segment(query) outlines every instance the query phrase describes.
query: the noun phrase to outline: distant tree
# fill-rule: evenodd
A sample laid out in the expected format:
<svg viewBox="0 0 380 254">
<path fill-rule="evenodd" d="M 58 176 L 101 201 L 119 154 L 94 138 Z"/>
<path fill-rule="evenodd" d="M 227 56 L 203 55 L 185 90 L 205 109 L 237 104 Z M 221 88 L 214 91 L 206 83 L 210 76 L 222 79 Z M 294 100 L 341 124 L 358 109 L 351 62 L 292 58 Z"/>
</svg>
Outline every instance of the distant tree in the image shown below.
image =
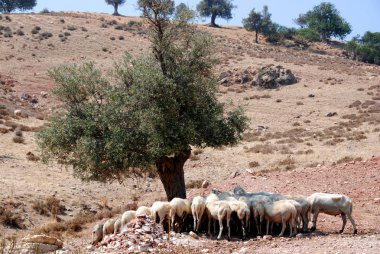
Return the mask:
<svg viewBox="0 0 380 254">
<path fill-rule="evenodd" d="M 114 7 L 114 11 L 113 15 L 117 16 L 121 15 L 118 13 L 118 9 L 119 5 L 121 5 L 125 4 L 126 0 L 105 0 L 105 1 L 108 5 L 112 5 Z"/>
<path fill-rule="evenodd" d="M 189 21 L 195 18 L 196 16 L 196 12 L 193 10 L 187 5 L 183 3 L 180 3 L 177 7 L 176 5 L 174 16 L 175 19 L 181 21 Z"/>
<path fill-rule="evenodd" d="M 371 32 L 367 31 L 363 36 L 364 37 L 357 36 L 347 43 L 345 48 L 348 54 L 352 59 L 375 64 L 380 65 L 380 32 Z"/>
<path fill-rule="evenodd" d="M 53 158 L 66 165 L 73 165 L 75 175 L 85 180 L 109 181 L 117 179 L 121 181 L 138 169 L 145 173 L 154 166 L 164 187 L 168 200 L 177 197 L 186 198 L 184 174 L 184 165 L 191 155 L 191 146 L 202 147 L 218 147 L 237 143 L 241 138 L 241 134 L 247 127 L 247 118 L 240 108 L 227 111 L 216 95 L 218 85 L 213 73 L 215 50 L 211 35 L 202 32 L 184 22 L 171 22 L 175 1 L 167 0 L 139 0 L 138 5 L 150 27 L 151 53 L 135 59 L 128 55 L 115 68 L 115 77 L 109 79 L 91 63 L 80 65 L 65 65 L 54 68 L 49 73 L 57 84 L 54 92 L 63 103 L 64 108 L 50 119 L 50 126 L 38 133 L 38 143 L 44 159 Z"/>
<path fill-rule="evenodd" d="M 198 3 L 197 7 L 196 7 L 201 17 L 211 17 L 211 26 L 215 27 L 219 26 L 215 23 L 216 17 L 220 17 L 224 19 L 228 20 L 232 18 L 232 9 L 236 7 L 232 4 L 232 0 L 202 0 L 202 1 Z"/>
<path fill-rule="evenodd" d="M 300 15 L 306 20 L 307 28 L 316 31 L 320 34 L 321 40 L 325 41 L 329 39 L 333 36 L 342 39 L 351 32 L 351 28 L 350 24 L 343 19 L 340 15 L 338 11 L 333 4 L 324 2 L 319 5 L 314 6 L 313 10 L 309 11 L 304 15 Z"/>
<path fill-rule="evenodd" d="M 246 30 L 251 31 L 255 31 L 255 42 L 258 43 L 258 35 L 261 31 L 262 33 L 262 25 L 263 21 L 262 19 L 262 15 L 260 12 L 256 12 L 255 9 L 252 9 L 247 18 L 245 18 L 242 20 L 243 26 Z"/>
<path fill-rule="evenodd" d="M 271 36 L 275 31 L 276 33 L 276 26 L 271 20 L 271 14 L 269 13 L 268 6 L 264 5 L 262 12 L 256 12 L 255 9 L 251 10 L 247 18 L 243 19 L 242 22 L 245 29 L 249 31 L 255 31 L 255 42 L 258 43 L 258 34 L 261 33 L 266 36 Z"/>
<path fill-rule="evenodd" d="M 29 10 L 33 9 L 36 5 L 36 0 L 0 0 L 0 12 L 3 13 L 8 13 L 12 12 L 16 10 L 20 10 L 22 11 Z"/>
</svg>

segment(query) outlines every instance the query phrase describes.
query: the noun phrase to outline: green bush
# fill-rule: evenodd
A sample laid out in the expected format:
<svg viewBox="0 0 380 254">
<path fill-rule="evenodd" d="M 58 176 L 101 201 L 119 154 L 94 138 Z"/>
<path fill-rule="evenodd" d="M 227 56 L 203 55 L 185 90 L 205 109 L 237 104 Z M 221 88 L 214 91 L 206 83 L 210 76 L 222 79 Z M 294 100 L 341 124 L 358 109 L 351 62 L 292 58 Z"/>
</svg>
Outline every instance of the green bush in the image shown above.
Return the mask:
<svg viewBox="0 0 380 254">
<path fill-rule="evenodd" d="M 316 31 L 308 28 L 305 28 L 297 30 L 297 34 L 301 36 L 305 39 L 311 41 L 321 41 L 321 39 L 319 33 Z"/>
</svg>

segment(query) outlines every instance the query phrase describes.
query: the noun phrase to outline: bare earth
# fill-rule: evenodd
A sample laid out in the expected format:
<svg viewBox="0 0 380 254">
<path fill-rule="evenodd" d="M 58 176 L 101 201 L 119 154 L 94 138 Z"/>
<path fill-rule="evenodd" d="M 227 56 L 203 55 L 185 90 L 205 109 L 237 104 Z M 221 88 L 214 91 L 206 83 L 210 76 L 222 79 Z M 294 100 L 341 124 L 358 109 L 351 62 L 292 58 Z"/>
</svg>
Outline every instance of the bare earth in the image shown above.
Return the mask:
<svg viewBox="0 0 380 254">
<path fill-rule="evenodd" d="M 218 53 L 221 61 L 214 72 L 218 75 L 226 71 L 232 71 L 237 77 L 247 69 L 253 71 L 270 64 L 279 65 L 291 70 L 300 82 L 274 90 L 263 90 L 234 81 L 229 86 L 221 85 L 218 95 L 221 101 L 244 106 L 250 119 L 250 128 L 242 142 L 236 146 L 219 149 L 193 149 L 194 154 L 185 165 L 185 174 L 189 197 L 210 192 L 211 188 L 230 190 L 238 184 L 250 191 L 267 191 L 288 194 L 299 194 L 308 195 L 314 192 L 342 193 L 352 197 L 354 204 L 354 218 L 358 226 L 359 234 L 353 237 L 351 224 L 347 223 L 345 234 L 336 234 L 341 226 L 341 218 L 321 215 L 318 221 L 318 233 L 290 239 L 274 237 L 270 242 L 254 238 L 244 242 L 209 239 L 203 236 L 197 242 L 189 237 L 192 248 L 212 253 L 257 253 L 380 253 L 380 245 L 380 67 L 344 59 L 338 47 L 314 43 L 308 50 L 302 50 L 253 42 L 253 35 L 238 27 L 216 29 L 200 26 L 199 28 L 213 33 L 218 43 Z M 14 143 L 10 122 L 32 127 L 41 127 L 46 121 L 46 117 L 60 106 L 50 92 L 55 83 L 47 76 L 47 71 L 58 64 L 94 60 L 105 73 L 121 58 L 124 51 L 137 55 L 149 50 L 149 41 L 142 27 L 132 27 L 129 31 L 116 30 L 113 20 L 120 24 L 127 24 L 131 20 L 142 22 L 138 17 L 113 17 L 108 15 L 85 13 L 58 13 L 54 15 L 28 14 L 9 15 L 12 21 L 0 20 L 1 25 L 24 31 L 24 36 L 14 34 L 10 39 L 0 35 L 0 103 L 11 115 L 0 114 L 0 128 L 7 129 L 7 133 L 0 132 L 0 207 L 12 207 L 12 212 L 21 218 L 25 229 L 16 229 L 0 224 L 0 237 L 15 234 L 19 237 L 32 233 L 42 225 L 54 220 L 50 215 L 41 215 L 32 207 L 34 202 L 55 196 L 65 208 L 65 213 L 58 217 L 65 221 L 74 218 L 83 211 L 99 212 L 106 207 L 121 211 L 132 199 L 138 201 L 138 205 L 150 205 L 153 201 L 166 198 L 158 179 L 128 179 L 122 184 L 84 183 L 73 177 L 71 169 L 64 169 L 53 163 L 46 165 L 41 162 L 28 160 L 26 154 L 30 152 L 39 155 L 34 131 L 23 131 L 24 144 Z M 83 248 L 90 242 L 90 233 L 93 223 L 88 223 L 78 232 L 61 235 L 68 249 Z M 39 33 L 52 32 L 52 38 L 41 40 L 30 32 L 36 25 L 42 27 Z M 20 99 L 23 94 L 34 96 L 39 102 L 34 104 Z M 13 117 L 13 109 L 22 109 L 29 117 Z M 212 183 L 207 189 L 199 189 L 199 181 L 208 180 Z M 69 31 L 66 41 L 62 42 L 59 35 Z M 328 118 L 327 113 L 337 113 Z"/>
</svg>

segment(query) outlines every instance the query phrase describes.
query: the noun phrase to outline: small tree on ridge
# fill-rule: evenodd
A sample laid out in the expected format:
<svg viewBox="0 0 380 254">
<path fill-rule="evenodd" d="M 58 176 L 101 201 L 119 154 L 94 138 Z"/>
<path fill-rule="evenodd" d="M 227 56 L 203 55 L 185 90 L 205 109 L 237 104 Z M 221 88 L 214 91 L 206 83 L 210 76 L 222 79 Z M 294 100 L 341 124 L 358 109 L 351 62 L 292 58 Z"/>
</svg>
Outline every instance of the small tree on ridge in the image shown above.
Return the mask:
<svg viewBox="0 0 380 254">
<path fill-rule="evenodd" d="M 119 5 L 121 5 L 125 4 L 126 0 L 105 0 L 105 1 L 108 5 L 112 5 L 114 7 L 114 11 L 113 15 L 117 16 L 121 15 L 118 13 L 118 9 Z"/>
<path fill-rule="evenodd" d="M 203 1 L 199 2 L 196 8 L 200 15 L 200 16 L 205 17 L 211 17 L 211 26 L 215 27 L 219 26 L 215 23 L 216 17 L 220 17 L 224 19 L 228 20 L 232 18 L 232 9 L 236 7 L 232 4 L 232 0 L 201 0 Z"/>
</svg>

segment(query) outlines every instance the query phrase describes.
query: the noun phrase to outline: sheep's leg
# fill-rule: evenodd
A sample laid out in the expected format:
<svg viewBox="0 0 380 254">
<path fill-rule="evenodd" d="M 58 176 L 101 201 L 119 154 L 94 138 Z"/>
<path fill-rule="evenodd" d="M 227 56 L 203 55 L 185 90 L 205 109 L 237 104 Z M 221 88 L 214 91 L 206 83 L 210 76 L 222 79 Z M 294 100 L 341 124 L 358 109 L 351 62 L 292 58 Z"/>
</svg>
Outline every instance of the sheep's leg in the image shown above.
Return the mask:
<svg viewBox="0 0 380 254">
<path fill-rule="evenodd" d="M 245 228 L 244 217 L 241 221 L 242 231 L 242 239 L 244 240 L 246 236 Z"/>
<path fill-rule="evenodd" d="M 282 218 L 282 229 L 279 235 L 280 237 L 283 236 L 284 233 L 286 228 L 286 220 L 285 222 L 284 218 Z"/>
<path fill-rule="evenodd" d="M 266 233 L 266 235 L 269 235 L 269 225 L 270 223 L 268 218 L 267 220 Z"/>
<path fill-rule="evenodd" d="M 347 213 L 347 215 L 354 229 L 354 234 L 357 234 L 357 231 L 356 224 L 353 218 L 352 217 L 351 213 Z"/>
<path fill-rule="evenodd" d="M 307 223 L 308 225 L 307 218 L 307 214 L 306 216 L 303 212 L 301 215 L 302 221 L 302 231 L 305 232 L 307 231 L 307 225 L 308 227 Z"/>
<path fill-rule="evenodd" d="M 274 233 L 273 232 L 273 227 L 274 223 L 272 221 L 270 224 L 270 234 Z"/>
<path fill-rule="evenodd" d="M 196 213 L 193 213 L 193 218 L 194 224 L 193 228 L 194 232 L 197 232 L 197 223 L 198 217 Z"/>
<path fill-rule="evenodd" d="M 222 217 L 219 216 L 218 221 L 219 219 L 219 225 L 220 229 L 219 227 L 219 233 L 217 239 L 220 240 L 222 234 L 223 228 L 223 222 Z"/>
<path fill-rule="evenodd" d="M 317 219 L 319 212 L 319 210 L 316 210 L 313 215 L 313 219 L 312 222 L 313 224 L 311 228 L 311 231 L 315 231 L 316 229 L 316 225 Z"/>
<path fill-rule="evenodd" d="M 211 217 L 209 214 L 208 219 L 208 235 L 211 236 L 210 230 L 211 224 Z"/>
<path fill-rule="evenodd" d="M 339 233 L 343 233 L 344 229 L 346 225 L 347 219 L 347 217 L 345 213 L 342 213 L 341 216 L 343 223 L 342 228 L 339 232 Z"/>
<path fill-rule="evenodd" d="M 216 220 L 213 221 L 214 231 L 214 236 L 216 233 Z"/>
<path fill-rule="evenodd" d="M 231 214 L 227 212 L 227 217 L 226 215 L 227 219 L 227 223 L 228 237 L 228 241 L 230 241 L 230 226 Z"/>
<path fill-rule="evenodd" d="M 263 216 L 260 215 L 259 222 L 259 233 L 261 236 L 262 232 L 262 228 Z"/>
</svg>

